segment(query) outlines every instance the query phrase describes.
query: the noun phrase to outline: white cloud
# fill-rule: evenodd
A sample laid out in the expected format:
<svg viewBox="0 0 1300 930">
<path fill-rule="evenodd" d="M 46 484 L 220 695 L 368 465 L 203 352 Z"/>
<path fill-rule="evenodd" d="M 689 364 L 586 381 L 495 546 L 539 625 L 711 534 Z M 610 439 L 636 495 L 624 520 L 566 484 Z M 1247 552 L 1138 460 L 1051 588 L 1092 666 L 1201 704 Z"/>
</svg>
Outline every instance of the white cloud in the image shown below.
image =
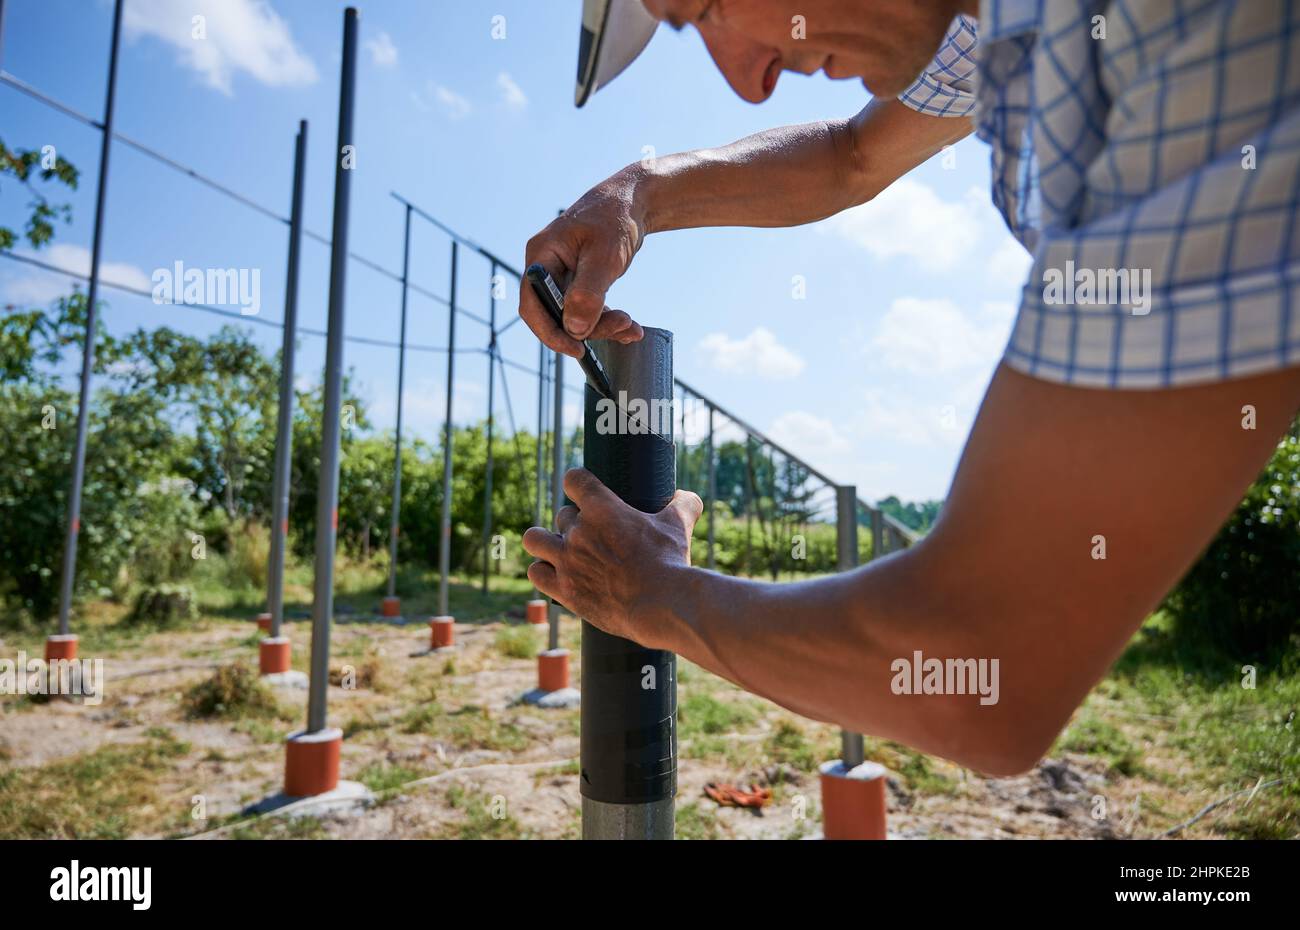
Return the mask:
<svg viewBox="0 0 1300 930">
<path fill-rule="evenodd" d="M 897 394 L 887 395 L 880 389 L 871 389 L 863 393 L 863 402 L 857 424 L 869 438 L 877 442 L 891 440 L 905 444 L 930 447 L 939 446 L 955 446 L 964 438 L 968 430 L 968 424 L 963 427 L 970 414 L 948 404 L 930 405 L 918 403 L 908 397 Z"/>
<path fill-rule="evenodd" d="M 423 92 L 412 91 L 411 96 L 417 107 L 427 112 L 437 108 L 441 109 L 450 119 L 457 120 L 468 116 L 473 110 L 472 104 L 463 96 L 442 85 L 427 80 Z"/>
<path fill-rule="evenodd" d="M 869 345 L 870 354 L 889 368 L 915 374 L 932 375 L 991 368 L 997 361 L 1008 337 L 1014 310 L 1011 304 L 986 302 L 977 314 L 964 311 L 949 299 L 922 299 L 909 297 L 893 300 Z"/>
<path fill-rule="evenodd" d="M 818 467 L 820 462 L 841 457 L 852 450 L 852 445 L 839 431 L 831 420 L 803 411 L 788 411 L 776 418 L 768 433 L 773 440 Z"/>
<path fill-rule="evenodd" d="M 43 306 L 60 297 L 70 294 L 75 280 L 56 273 L 37 268 L 32 268 L 27 272 L 8 281 L 4 286 L 5 302 L 20 306 Z M 61 243 L 52 245 L 37 252 L 23 249 L 19 253 L 76 274 L 89 276 L 91 263 L 89 250 L 81 246 Z M 121 285 L 150 292 L 153 286 L 148 274 L 134 265 L 101 261 L 100 272 L 101 284 L 109 283 Z M 78 285 L 84 290 L 87 282 L 77 281 Z"/>
<path fill-rule="evenodd" d="M 507 72 L 500 72 L 497 78 L 497 85 L 502 94 L 503 101 L 511 110 L 524 110 L 528 104 L 528 99 L 521 88 Z"/>
<path fill-rule="evenodd" d="M 990 280 L 1001 286 L 1018 288 L 1024 284 L 1033 264 L 1033 258 L 1016 239 L 1008 234 L 990 257 L 988 264 L 988 271 Z"/>
<path fill-rule="evenodd" d="M 755 374 L 762 378 L 775 380 L 793 378 L 800 374 L 805 366 L 805 361 L 793 352 L 779 343 L 771 331 L 763 327 L 758 327 L 742 339 L 732 339 L 722 332 L 706 335 L 699 344 L 699 350 L 707 356 L 714 369 L 731 374 Z"/>
<path fill-rule="evenodd" d="M 979 209 L 988 199 L 987 193 L 972 189 L 963 200 L 945 201 L 930 187 L 908 177 L 895 182 L 872 201 L 844 212 L 826 221 L 823 226 L 880 259 L 907 258 L 930 270 L 947 271 L 967 258 L 975 247 L 986 225 L 984 212 Z"/>
<path fill-rule="evenodd" d="M 375 37 L 365 41 L 364 47 L 371 56 L 372 63 L 378 67 L 385 68 L 395 67 L 398 61 L 399 54 L 397 49 L 388 33 L 380 30 Z"/>
<path fill-rule="evenodd" d="M 228 95 L 232 93 L 232 76 L 241 71 L 268 86 L 298 86 L 313 84 L 319 78 L 314 64 L 296 44 L 285 21 L 263 0 L 132 0 L 125 7 L 124 23 L 128 38 L 152 36 L 175 48 L 183 65 L 199 73 L 210 87 Z M 201 32 L 195 17 L 203 16 Z"/>
</svg>

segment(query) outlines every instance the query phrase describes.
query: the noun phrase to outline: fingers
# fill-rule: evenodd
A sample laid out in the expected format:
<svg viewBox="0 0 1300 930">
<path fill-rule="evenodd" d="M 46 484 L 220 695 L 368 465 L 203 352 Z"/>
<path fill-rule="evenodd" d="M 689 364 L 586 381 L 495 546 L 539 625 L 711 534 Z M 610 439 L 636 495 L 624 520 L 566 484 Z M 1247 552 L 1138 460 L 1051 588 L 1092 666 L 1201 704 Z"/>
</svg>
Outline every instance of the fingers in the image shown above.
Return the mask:
<svg viewBox="0 0 1300 930">
<path fill-rule="evenodd" d="M 579 341 L 566 334 L 545 309 L 529 283 L 523 282 L 520 287 L 519 315 L 534 333 L 548 348 L 579 359 L 583 353 L 583 347 Z M 543 262 L 553 276 L 558 278 L 558 268 L 554 262 Z"/>
<path fill-rule="evenodd" d="M 558 600 L 558 577 L 555 569 L 551 564 L 544 562 L 533 562 L 526 571 L 529 580 L 537 590 L 543 594 Z"/>
<path fill-rule="evenodd" d="M 581 468 L 568 469 L 564 476 L 563 487 L 566 495 L 582 510 L 597 511 L 623 504 L 620 500 L 588 470 Z"/>
<path fill-rule="evenodd" d="M 563 553 L 564 541 L 560 535 L 549 532 L 539 527 L 532 527 L 527 530 L 522 539 L 524 550 L 536 558 L 552 563 L 558 562 Z"/>
<path fill-rule="evenodd" d="M 556 513 L 554 522 L 557 530 L 561 535 L 566 535 L 577 521 L 579 514 L 578 508 L 569 505 L 564 507 Z"/>
<path fill-rule="evenodd" d="M 564 328 L 569 335 L 576 339 L 592 338 L 592 334 L 605 308 L 605 296 L 609 288 L 625 269 L 610 250 L 588 244 L 578 255 L 573 277 L 565 293 Z"/>
<path fill-rule="evenodd" d="M 625 344 L 638 341 L 645 335 L 641 326 L 637 323 L 624 311 L 605 308 L 591 334 L 588 338 L 600 340 L 613 340 Z"/>
</svg>

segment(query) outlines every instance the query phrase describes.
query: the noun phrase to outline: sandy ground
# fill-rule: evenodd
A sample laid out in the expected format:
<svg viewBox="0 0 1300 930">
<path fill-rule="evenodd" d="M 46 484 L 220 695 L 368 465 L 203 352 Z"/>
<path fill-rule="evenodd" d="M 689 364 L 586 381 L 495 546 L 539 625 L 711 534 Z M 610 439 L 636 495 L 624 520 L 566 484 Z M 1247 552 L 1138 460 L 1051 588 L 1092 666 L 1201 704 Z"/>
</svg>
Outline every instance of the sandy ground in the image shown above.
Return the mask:
<svg viewBox="0 0 1300 930">
<path fill-rule="evenodd" d="M 114 744 L 135 745 L 167 734 L 190 747 L 152 768 L 151 801 L 128 812 L 133 836 L 318 835 L 363 838 L 485 836 L 569 838 L 580 835 L 578 710 L 543 710 L 518 701 L 537 682 L 534 660 L 507 657 L 496 641 L 503 624 L 458 625 L 454 654 L 424 655 L 428 634 L 424 626 L 369 622 L 341 623 L 334 631 L 332 665 L 340 675 L 356 669 L 356 687 L 330 687 L 330 723 L 345 728 L 341 775 L 372 782 L 384 772 L 384 789 L 368 807 L 297 821 L 274 815 L 253 822 L 238 816 L 247 806 L 279 790 L 283 776 L 283 737 L 305 719 L 305 690 L 276 688 L 281 713 L 268 719 L 187 719 L 181 704 L 185 693 L 223 664 L 240 661 L 256 666 L 255 633 L 249 623 L 212 622 L 199 631 L 160 633 L 105 657 L 106 691 L 102 705 L 85 707 L 61 699 L 42 704 L 6 696 L 0 704 L 0 768 L 17 771 L 57 765 Z M 687 837 L 796 838 L 821 832 L 816 763 L 837 754 L 838 735 L 832 728 L 802 720 L 683 662 L 678 703 L 685 708 L 679 752 L 678 834 Z M 1070 755 L 1047 758 L 1025 776 L 991 779 L 887 745 L 874 744 L 872 755 L 892 769 L 888 784 L 890 833 L 898 837 L 1104 838 L 1134 835 L 1135 823 L 1123 814 L 1132 800 L 1157 786 L 1110 773 L 1098 758 Z M 721 808 L 702 793 L 710 781 L 771 786 L 774 801 L 762 811 Z M 742 717 L 702 731 L 689 710 L 698 694 L 724 708 L 737 701 Z M 290 626 L 296 668 L 305 668 L 309 630 L 300 622 Z M 577 622 L 565 617 L 566 643 L 574 651 L 572 673 L 578 688 Z M 1098 797 L 1106 798 L 1108 817 L 1096 818 Z"/>
</svg>

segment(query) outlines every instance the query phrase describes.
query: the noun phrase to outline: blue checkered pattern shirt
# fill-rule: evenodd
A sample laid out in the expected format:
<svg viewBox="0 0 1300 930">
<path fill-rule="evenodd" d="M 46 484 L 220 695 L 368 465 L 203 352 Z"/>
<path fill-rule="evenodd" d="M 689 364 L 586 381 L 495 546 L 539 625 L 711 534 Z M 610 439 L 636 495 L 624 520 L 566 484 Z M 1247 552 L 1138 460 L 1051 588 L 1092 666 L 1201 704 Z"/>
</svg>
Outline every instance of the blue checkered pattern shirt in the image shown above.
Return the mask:
<svg viewBox="0 0 1300 930">
<path fill-rule="evenodd" d="M 1300 208 L 1300 2 L 1264 0 L 982 0 L 977 44 L 971 21 L 956 19 L 934 63 L 900 99 L 918 111 L 951 117 L 974 113 L 979 137 L 992 146 L 993 202 L 1034 261 L 1005 355 L 1006 364 L 1030 375 L 1062 383 L 1111 388 L 1155 388 L 1223 380 L 1300 364 Z"/>
</svg>

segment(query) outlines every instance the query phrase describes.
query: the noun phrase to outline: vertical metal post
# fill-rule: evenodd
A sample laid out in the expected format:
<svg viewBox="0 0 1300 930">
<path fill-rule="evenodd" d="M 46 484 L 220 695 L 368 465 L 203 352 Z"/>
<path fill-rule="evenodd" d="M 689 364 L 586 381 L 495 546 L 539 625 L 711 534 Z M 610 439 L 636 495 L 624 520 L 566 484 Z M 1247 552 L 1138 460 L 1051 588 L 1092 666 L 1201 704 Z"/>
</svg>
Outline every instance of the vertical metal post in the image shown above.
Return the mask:
<svg viewBox="0 0 1300 930">
<path fill-rule="evenodd" d="M 539 342 L 538 394 L 536 448 L 536 478 L 534 520 L 534 525 L 543 526 L 543 499 L 545 491 L 545 445 L 544 441 L 545 421 L 545 392 L 547 381 L 547 371 L 548 357 L 545 345 Z"/>
<path fill-rule="evenodd" d="M 72 479 L 69 491 L 66 534 L 60 593 L 59 633 L 69 635 L 69 620 L 75 577 L 88 426 L 91 380 L 94 363 L 98 289 L 109 160 L 113 131 L 117 68 L 124 0 L 116 0 L 114 7 L 110 54 L 92 241 L 90 280 L 88 285 L 86 327 L 80 381 L 78 414 L 72 465 Z"/>
<path fill-rule="evenodd" d="M 0 70 L 2 70 L 3 63 L 4 41 L 5 14 L 6 0 L 0 0 Z"/>
<path fill-rule="evenodd" d="M 836 488 L 837 540 L 837 571 L 851 571 L 858 564 L 857 525 L 856 513 L 857 499 L 856 486 L 840 486 Z M 846 767 L 852 768 L 863 763 L 866 759 L 862 734 L 841 731 L 842 762 Z"/>
<path fill-rule="evenodd" d="M 871 513 L 872 543 L 872 551 L 871 555 L 872 559 L 878 558 L 883 555 L 883 513 L 878 509 L 873 509 Z"/>
<path fill-rule="evenodd" d="M 440 580 L 439 585 L 439 614 L 445 616 L 449 614 L 449 580 L 451 533 L 451 514 L 453 482 L 452 460 L 454 431 L 452 423 L 455 346 L 455 329 L 457 310 L 457 278 L 458 244 L 453 238 L 451 257 L 446 396 L 444 435 L 444 461 L 443 494 L 440 528 L 439 563 Z"/>
<path fill-rule="evenodd" d="M 563 378 L 564 356 L 556 352 L 554 362 L 554 370 L 552 476 L 552 519 L 564 505 L 563 477 L 565 469 L 565 459 L 563 425 Z M 559 606 L 552 600 L 548 612 L 548 649 L 553 650 L 559 648 Z"/>
<path fill-rule="evenodd" d="M 582 796 L 582 833 L 584 839 L 672 839 L 677 752 L 675 656 L 669 652 L 647 649 L 582 623 L 582 696 L 580 730 L 580 789 Z M 651 428 L 668 432 L 638 435 L 602 434 L 596 429 L 599 395 L 588 386 L 585 394 L 584 465 L 626 503 L 646 513 L 661 511 L 674 494 L 674 445 L 672 416 Z M 591 344 L 616 391 L 644 401 L 651 410 L 673 398 L 672 334 L 664 330 L 647 327 L 642 341 L 626 345 L 601 340 Z"/>
<path fill-rule="evenodd" d="M 493 467 L 495 362 L 497 350 L 496 311 L 496 287 L 497 265 L 494 260 L 491 265 L 490 286 L 490 304 L 489 321 L 490 335 L 488 353 L 488 384 L 486 438 L 486 465 L 483 530 L 483 565 L 482 594 L 488 594 L 490 557 L 490 542 L 493 512 Z"/>
<path fill-rule="evenodd" d="M 708 456 L 707 479 L 707 567 L 711 570 L 715 570 L 715 524 L 716 488 L 715 438 L 714 429 L 714 406 L 708 402 Z"/>
<path fill-rule="evenodd" d="M 395 456 L 389 543 L 390 559 L 387 594 L 390 598 L 396 596 L 396 587 L 402 479 L 402 440 L 405 354 L 406 345 L 411 223 L 412 209 L 408 203 L 405 207 L 404 238 L 404 254 L 401 287 L 401 303 L 395 439 Z"/>
<path fill-rule="evenodd" d="M 283 596 L 292 457 L 292 430 L 298 287 L 308 123 L 301 119 L 296 139 L 286 283 L 272 499 L 272 528 L 268 572 L 268 609 L 272 617 L 271 637 L 280 637 L 283 618 Z"/>
<path fill-rule="evenodd" d="M 337 522 L 346 282 L 355 89 L 358 19 L 356 8 L 345 9 L 342 65 L 340 83 L 338 136 L 335 154 L 335 177 L 326 356 L 316 534 L 313 622 L 307 732 L 314 733 L 327 728 L 327 694 Z"/>
</svg>

